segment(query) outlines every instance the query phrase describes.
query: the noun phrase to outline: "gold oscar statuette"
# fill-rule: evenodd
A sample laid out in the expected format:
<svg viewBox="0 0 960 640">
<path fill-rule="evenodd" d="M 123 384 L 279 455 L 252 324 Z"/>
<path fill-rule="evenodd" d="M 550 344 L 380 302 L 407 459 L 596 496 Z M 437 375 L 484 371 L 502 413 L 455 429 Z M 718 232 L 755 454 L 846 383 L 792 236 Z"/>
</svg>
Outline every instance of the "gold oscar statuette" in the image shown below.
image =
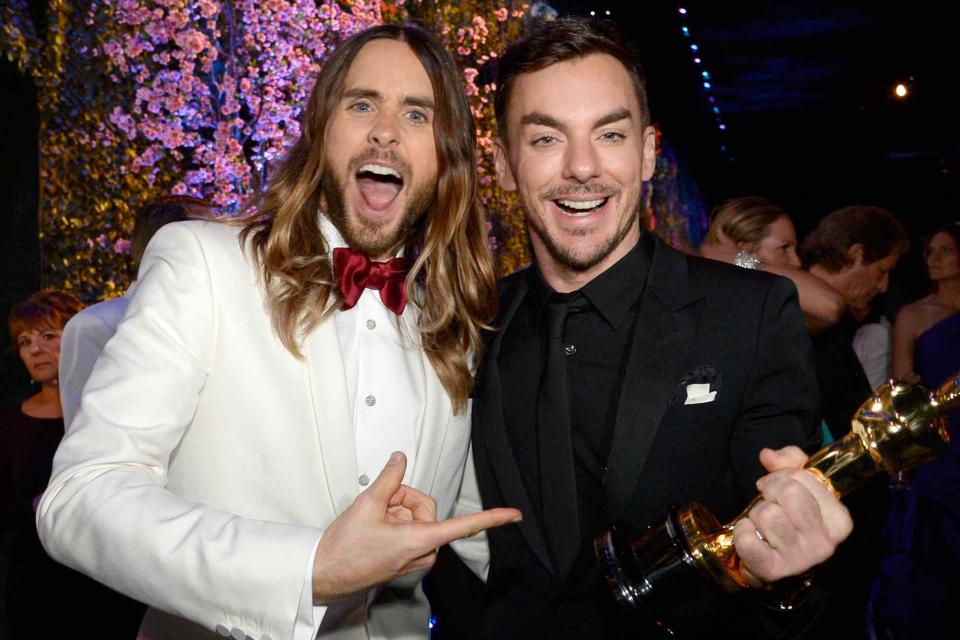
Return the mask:
<svg viewBox="0 0 960 640">
<path fill-rule="evenodd" d="M 690 577 L 698 575 L 731 594 L 747 586 L 733 542 L 733 527 L 760 500 L 758 496 L 731 522 L 723 524 L 699 503 L 672 509 L 664 520 L 653 523 L 641 531 L 626 531 L 615 528 L 598 536 L 595 541 L 595 548 L 615 597 L 622 604 L 647 610 L 654 618 L 675 599 L 690 590 Z M 852 419 L 851 432 L 811 456 L 804 467 L 840 499 L 880 472 L 893 476 L 934 459 L 948 448 L 947 412 L 960 406 L 960 371 L 935 390 L 893 379 L 878 388 L 873 396 L 862 404 Z M 665 622 L 660 624 L 669 632 L 669 624 Z"/>
</svg>

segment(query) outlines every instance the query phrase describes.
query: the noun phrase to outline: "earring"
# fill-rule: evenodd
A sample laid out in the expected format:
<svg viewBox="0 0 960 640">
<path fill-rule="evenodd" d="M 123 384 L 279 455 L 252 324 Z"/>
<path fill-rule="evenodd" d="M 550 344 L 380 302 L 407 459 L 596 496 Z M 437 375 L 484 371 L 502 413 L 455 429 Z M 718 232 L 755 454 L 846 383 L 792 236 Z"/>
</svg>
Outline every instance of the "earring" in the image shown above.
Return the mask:
<svg viewBox="0 0 960 640">
<path fill-rule="evenodd" d="M 760 269 L 763 264 L 760 258 L 755 254 L 746 250 L 739 250 L 735 257 L 734 264 L 737 266 L 748 269 Z"/>
</svg>

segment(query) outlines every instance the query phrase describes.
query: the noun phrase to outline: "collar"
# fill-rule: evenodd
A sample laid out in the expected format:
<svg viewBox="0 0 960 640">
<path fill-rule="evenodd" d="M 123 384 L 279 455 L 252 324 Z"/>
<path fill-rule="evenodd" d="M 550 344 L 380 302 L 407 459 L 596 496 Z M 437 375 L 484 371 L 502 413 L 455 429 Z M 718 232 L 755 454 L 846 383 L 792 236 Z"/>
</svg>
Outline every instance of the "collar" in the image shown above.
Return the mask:
<svg viewBox="0 0 960 640">
<path fill-rule="evenodd" d="M 653 248 L 650 234 L 644 233 L 634 247 L 618 261 L 580 289 L 566 294 L 561 294 L 553 290 L 543 278 L 538 268 L 530 269 L 528 294 L 534 310 L 538 315 L 542 310 L 544 305 L 553 300 L 569 300 L 579 295 L 583 295 L 610 326 L 617 330 L 625 320 L 631 308 L 640 298 L 652 259 Z"/>
</svg>

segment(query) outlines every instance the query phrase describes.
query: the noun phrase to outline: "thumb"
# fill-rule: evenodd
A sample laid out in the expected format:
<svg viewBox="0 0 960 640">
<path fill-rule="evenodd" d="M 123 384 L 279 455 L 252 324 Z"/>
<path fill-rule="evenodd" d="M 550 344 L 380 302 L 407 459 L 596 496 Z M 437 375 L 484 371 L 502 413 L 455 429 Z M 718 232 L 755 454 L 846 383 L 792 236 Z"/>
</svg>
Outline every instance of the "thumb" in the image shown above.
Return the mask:
<svg viewBox="0 0 960 640">
<path fill-rule="evenodd" d="M 802 468 L 809 457 L 799 447 L 793 446 L 788 446 L 783 448 L 775 450 L 767 448 L 762 449 L 759 456 L 761 464 L 769 472 L 774 472 L 780 470 L 787 469 Z"/>
<path fill-rule="evenodd" d="M 394 451 L 387 463 L 374 482 L 367 488 L 366 493 L 386 504 L 401 485 L 406 467 L 406 457 L 401 451 Z"/>
</svg>

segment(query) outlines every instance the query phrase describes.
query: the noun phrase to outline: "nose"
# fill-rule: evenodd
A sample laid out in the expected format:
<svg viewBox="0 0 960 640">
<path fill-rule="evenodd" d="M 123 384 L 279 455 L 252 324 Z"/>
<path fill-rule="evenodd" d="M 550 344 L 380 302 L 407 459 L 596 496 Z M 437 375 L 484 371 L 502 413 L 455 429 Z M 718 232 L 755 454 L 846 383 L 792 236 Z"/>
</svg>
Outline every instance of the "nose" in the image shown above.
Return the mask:
<svg viewBox="0 0 960 640">
<path fill-rule="evenodd" d="M 385 148 L 390 146 L 399 142 L 397 127 L 391 114 L 384 112 L 380 116 L 373 124 L 370 130 L 368 137 L 369 142 L 375 146 Z"/>
<path fill-rule="evenodd" d="M 574 180 L 581 183 L 586 183 L 600 175 L 600 163 L 595 149 L 590 140 L 577 140 L 571 137 L 568 143 L 564 165 L 563 178 L 570 180 Z"/>
<path fill-rule="evenodd" d="M 790 248 L 788 256 L 788 263 L 790 267 L 796 268 L 800 268 L 802 264 L 800 259 L 795 249 L 794 248 Z"/>
</svg>

